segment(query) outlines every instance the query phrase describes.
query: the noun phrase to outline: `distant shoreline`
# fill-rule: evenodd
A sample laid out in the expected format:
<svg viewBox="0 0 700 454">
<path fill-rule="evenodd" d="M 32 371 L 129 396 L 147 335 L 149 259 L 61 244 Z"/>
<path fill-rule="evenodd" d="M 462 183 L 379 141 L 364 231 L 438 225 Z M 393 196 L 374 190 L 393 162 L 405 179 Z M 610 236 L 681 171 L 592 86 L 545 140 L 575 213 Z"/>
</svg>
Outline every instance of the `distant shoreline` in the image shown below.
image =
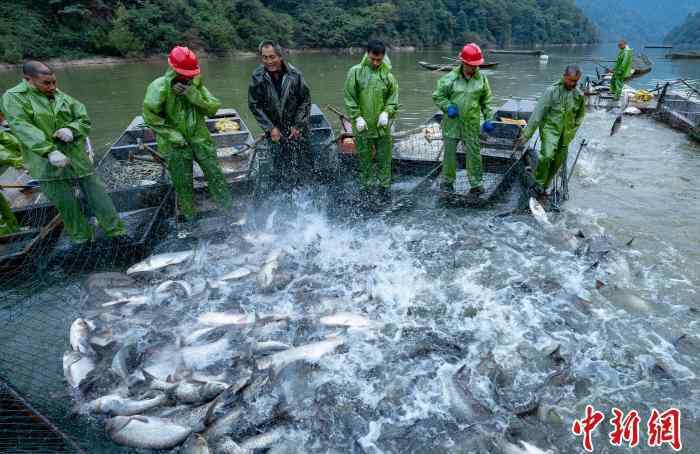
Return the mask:
<svg viewBox="0 0 700 454">
<path fill-rule="evenodd" d="M 144 57 L 115 57 L 97 56 L 73 59 L 53 58 L 44 61 L 52 67 L 58 69 L 69 67 L 84 67 L 118 65 L 122 64 L 146 62 L 151 63 L 163 61 L 167 56 L 163 54 Z M 290 54 L 315 53 L 323 53 L 339 55 L 361 55 L 365 49 L 361 47 L 350 47 L 348 48 L 294 48 L 285 50 Z M 256 57 L 256 51 L 237 50 L 222 54 L 208 53 L 201 51 L 196 52 L 201 59 L 214 59 L 232 57 Z M 452 45 L 427 48 L 421 48 L 414 46 L 397 46 L 387 49 L 392 53 L 410 53 L 425 50 L 454 49 Z M 541 49 L 545 47 L 584 47 L 598 44 L 546 44 L 548 45 L 522 46 L 513 46 L 512 49 Z M 22 64 L 0 63 L 0 71 L 5 72 L 19 69 Z"/>
</svg>

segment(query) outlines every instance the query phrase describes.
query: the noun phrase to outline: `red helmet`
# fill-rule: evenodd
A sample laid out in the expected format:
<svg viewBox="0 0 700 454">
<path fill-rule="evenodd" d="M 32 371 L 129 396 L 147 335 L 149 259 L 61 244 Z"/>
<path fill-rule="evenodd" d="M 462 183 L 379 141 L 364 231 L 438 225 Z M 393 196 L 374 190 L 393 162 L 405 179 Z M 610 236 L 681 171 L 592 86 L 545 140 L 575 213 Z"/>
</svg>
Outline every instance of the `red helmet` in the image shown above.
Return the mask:
<svg viewBox="0 0 700 454">
<path fill-rule="evenodd" d="M 484 61 L 481 49 L 476 43 L 470 43 L 465 45 L 460 53 L 460 60 L 464 63 L 473 66 L 478 66 L 483 65 Z"/>
<path fill-rule="evenodd" d="M 200 74 L 200 70 L 197 57 L 189 48 L 178 46 L 172 49 L 168 58 L 168 62 L 171 68 L 177 73 L 186 77 L 194 77 Z"/>
</svg>

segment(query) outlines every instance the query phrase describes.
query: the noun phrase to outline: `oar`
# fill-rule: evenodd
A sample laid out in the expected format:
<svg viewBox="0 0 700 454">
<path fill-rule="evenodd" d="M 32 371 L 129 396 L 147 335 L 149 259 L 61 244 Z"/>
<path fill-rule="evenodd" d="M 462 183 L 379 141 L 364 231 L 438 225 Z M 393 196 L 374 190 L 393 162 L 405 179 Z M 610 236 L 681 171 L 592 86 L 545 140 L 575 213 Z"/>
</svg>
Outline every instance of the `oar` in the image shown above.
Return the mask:
<svg viewBox="0 0 700 454">
<path fill-rule="evenodd" d="M 0 184 L 0 189 L 17 189 L 30 190 L 39 188 L 39 183 L 34 181 L 24 185 L 8 184 Z"/>
</svg>

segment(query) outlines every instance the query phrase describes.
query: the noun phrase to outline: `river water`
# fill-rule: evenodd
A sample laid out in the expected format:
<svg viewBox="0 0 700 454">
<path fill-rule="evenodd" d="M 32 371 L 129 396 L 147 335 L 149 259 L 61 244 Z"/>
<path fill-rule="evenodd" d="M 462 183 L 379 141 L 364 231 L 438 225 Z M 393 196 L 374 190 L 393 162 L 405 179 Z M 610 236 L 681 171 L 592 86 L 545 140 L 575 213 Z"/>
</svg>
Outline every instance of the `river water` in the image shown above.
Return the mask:
<svg viewBox="0 0 700 454">
<path fill-rule="evenodd" d="M 611 139 L 609 132 L 615 113 L 590 111 L 574 145 L 584 138 L 591 144 L 584 150 L 571 183 L 571 199 L 553 219 L 555 228 L 545 231 L 526 215 L 498 216 L 503 206 L 484 210 L 444 209 L 427 196 L 411 211 L 389 219 L 365 217 L 350 220 L 328 216 L 327 202 L 312 192 L 301 192 L 266 205 L 256 232 L 265 235 L 252 251 L 242 252 L 232 238 L 229 256 L 201 244 L 197 263 L 183 279 L 195 283 L 221 275 L 240 265 L 236 253 L 263 256 L 273 247 L 285 249 L 292 283 L 272 294 L 260 294 L 246 282 L 228 289 L 223 297 L 173 303 L 154 325 L 155 329 L 189 330 L 189 319 L 178 320 L 183 307 L 193 315 L 212 310 L 284 313 L 310 320 L 335 312 L 361 313 L 383 325 L 375 329 L 343 332 L 344 347 L 320 360 L 316 368 L 295 370 L 285 376 L 284 390 L 302 447 L 288 452 L 510 452 L 498 434 L 506 433 L 510 443 L 525 441 L 557 453 L 583 452 L 570 427 L 590 403 L 607 415 L 593 437 L 597 452 L 671 452 L 669 448 L 647 447 L 646 422 L 653 407 L 663 411 L 675 406 L 682 411 L 681 434 L 686 452 L 700 452 L 699 420 L 700 324 L 700 190 L 695 182 L 700 171 L 700 147 L 685 136 L 647 118 L 625 118 L 621 131 Z M 164 65 L 147 63 L 59 70 L 60 87 L 85 102 L 93 118 L 95 143 L 108 144 L 138 114 L 146 85 L 164 70 Z M 559 76 L 564 65 L 592 56 L 615 58 L 614 46 L 547 49 L 548 63 L 526 56 L 498 56 L 499 68 L 487 72 L 497 99 L 535 97 Z M 417 68 L 417 60 L 440 62 L 446 51 L 392 54 L 402 105 L 399 129 L 417 126 L 435 110 L 430 98 L 439 74 Z M 90 308 L 82 284 L 85 275 L 78 275 L 70 284 L 53 282 L 42 294 L 28 295 L 21 317 L 11 318 L 19 325 L 49 326 L 52 317 L 69 318 Z M 342 106 L 342 86 L 346 70 L 361 57 L 309 53 L 288 58 L 305 73 L 315 104 Z M 253 57 L 233 60 L 206 60 L 203 65 L 206 86 L 228 106 L 239 109 L 250 128 L 256 126 L 246 107 L 248 76 L 257 63 Z M 642 418 L 640 448 L 612 448 L 607 439 L 612 407 L 639 411 Z M 24 384 L 23 389 L 41 396 L 60 388 L 60 359 L 68 338 L 64 319 L 61 330 L 42 334 L 41 357 L 55 373 L 57 384 Z M 655 62 L 653 73 L 632 82 L 635 87 L 651 86 L 656 79 L 700 78 L 700 63 L 663 61 L 661 52 L 649 54 Z M 531 396 L 537 396 L 540 410 L 526 417 L 513 417 L 513 408 Z M 325 331 L 299 327 L 288 340 L 296 345 L 313 341 Z M 11 360 L 0 361 L 0 374 L 12 379 Z M 0 87 L 9 87 L 16 76 L 2 72 Z M 586 74 L 595 74 L 594 64 L 582 63 Z M 42 315 L 38 325 L 32 320 L 32 309 Z M 472 396 L 454 390 L 467 388 Z M 585 238 L 570 237 L 580 231 Z"/>
</svg>

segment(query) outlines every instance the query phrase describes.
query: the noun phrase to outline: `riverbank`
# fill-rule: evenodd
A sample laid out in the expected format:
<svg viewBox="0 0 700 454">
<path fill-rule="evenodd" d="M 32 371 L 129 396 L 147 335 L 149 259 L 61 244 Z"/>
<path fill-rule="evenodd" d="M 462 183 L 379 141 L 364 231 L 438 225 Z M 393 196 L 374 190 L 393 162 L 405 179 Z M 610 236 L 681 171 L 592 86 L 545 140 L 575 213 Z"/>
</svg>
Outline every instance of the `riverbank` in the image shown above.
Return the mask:
<svg viewBox="0 0 700 454">
<path fill-rule="evenodd" d="M 44 61 L 53 68 L 104 66 L 146 62 L 150 63 L 155 62 L 162 61 L 168 57 L 164 54 L 144 57 L 110 57 L 98 56 L 75 59 L 68 59 L 56 58 Z M 353 47 L 349 48 L 303 48 L 285 49 L 288 54 L 298 54 L 302 53 L 311 54 L 354 55 L 362 54 L 365 50 L 363 47 Z M 199 50 L 197 52 L 198 58 L 203 60 L 212 59 L 219 59 L 232 57 L 237 58 L 251 58 L 256 56 L 257 52 L 249 50 L 240 50 L 232 51 L 222 54 L 209 53 Z M 405 53 L 415 52 L 419 49 L 414 46 L 398 46 L 389 48 L 389 53 Z M 0 71 L 12 71 L 21 68 L 21 64 L 0 63 Z"/>
</svg>

